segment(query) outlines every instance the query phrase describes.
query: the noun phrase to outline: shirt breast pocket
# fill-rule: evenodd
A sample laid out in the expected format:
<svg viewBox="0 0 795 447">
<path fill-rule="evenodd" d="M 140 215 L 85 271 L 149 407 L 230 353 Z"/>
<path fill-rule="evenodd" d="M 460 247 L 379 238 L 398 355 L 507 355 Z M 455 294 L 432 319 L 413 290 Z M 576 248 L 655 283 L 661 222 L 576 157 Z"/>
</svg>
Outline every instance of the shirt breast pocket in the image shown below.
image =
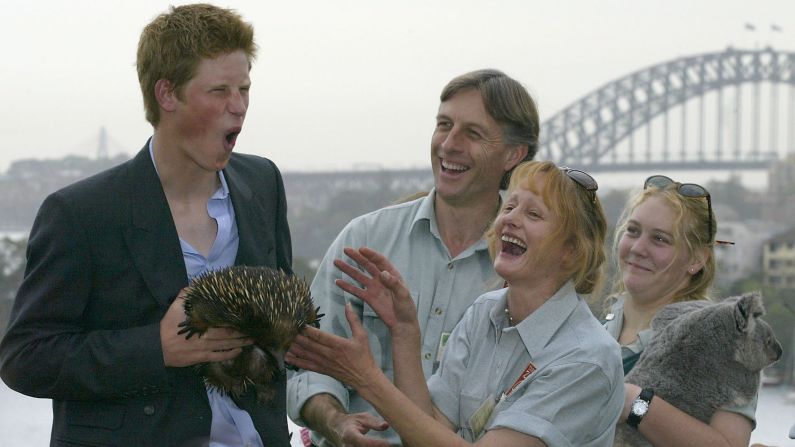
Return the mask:
<svg viewBox="0 0 795 447">
<path fill-rule="evenodd" d="M 392 369 L 391 340 L 388 329 L 376 312 L 368 305 L 364 303 L 362 323 L 368 334 L 370 349 L 375 360 L 382 370 L 391 373 Z M 387 374 L 391 377 L 393 375 Z"/>
<path fill-rule="evenodd" d="M 493 397 L 478 395 L 471 395 L 461 392 L 459 399 L 459 420 L 455 421 L 459 426 L 459 434 L 468 441 L 473 442 L 477 440 L 485 431 L 487 421 L 491 419 L 491 415 L 493 411 L 495 402 Z"/>
<path fill-rule="evenodd" d="M 392 350 L 390 333 L 388 329 L 376 312 L 367 304 L 363 302 L 363 314 L 362 323 L 368 334 L 370 348 L 376 362 L 385 373 L 391 378 L 393 377 Z M 419 299 L 418 292 L 410 289 L 410 293 L 416 305 Z M 424 322 L 420 322 L 421 327 Z"/>
</svg>

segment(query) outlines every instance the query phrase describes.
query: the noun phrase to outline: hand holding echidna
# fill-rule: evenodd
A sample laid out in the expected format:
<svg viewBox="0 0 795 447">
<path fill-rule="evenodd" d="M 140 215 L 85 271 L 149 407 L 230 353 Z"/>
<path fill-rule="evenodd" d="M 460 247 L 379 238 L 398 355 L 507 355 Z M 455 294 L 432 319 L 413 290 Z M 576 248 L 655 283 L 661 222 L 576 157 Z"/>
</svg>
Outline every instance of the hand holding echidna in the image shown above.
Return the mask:
<svg viewBox="0 0 795 447">
<path fill-rule="evenodd" d="M 184 299 L 187 291 L 187 287 L 180 291 L 166 312 L 160 323 L 160 335 L 164 364 L 168 367 L 185 367 L 210 362 L 217 362 L 230 360 L 241 353 L 243 347 L 253 343 L 251 339 L 247 338 L 242 334 L 230 328 L 213 327 L 209 329 L 199 337 L 193 337 L 186 339 L 184 335 L 178 333 L 180 325 L 185 323 Z"/>
<path fill-rule="evenodd" d="M 211 328 L 230 328 L 252 339 L 255 344 L 244 347 L 241 354 L 229 360 L 198 365 L 199 370 L 208 385 L 235 396 L 240 396 L 250 384 L 255 388 L 258 400 L 267 401 L 273 394 L 270 384 L 275 375 L 282 373 L 282 354 L 306 324 L 318 325 L 319 316 L 314 306 L 306 283 L 297 277 L 266 267 L 234 266 L 206 273 L 195 278 L 185 294 L 184 307 L 186 318 L 179 333 L 189 338 L 196 334 L 200 336 Z"/>
</svg>

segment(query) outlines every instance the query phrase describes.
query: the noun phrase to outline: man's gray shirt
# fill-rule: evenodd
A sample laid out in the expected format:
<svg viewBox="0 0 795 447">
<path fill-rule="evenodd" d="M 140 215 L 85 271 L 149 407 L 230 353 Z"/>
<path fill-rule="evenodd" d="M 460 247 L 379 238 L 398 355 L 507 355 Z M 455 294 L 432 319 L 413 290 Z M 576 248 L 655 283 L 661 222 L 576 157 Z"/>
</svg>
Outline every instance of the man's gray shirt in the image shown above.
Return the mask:
<svg viewBox="0 0 795 447">
<path fill-rule="evenodd" d="M 427 197 L 381 209 L 354 219 L 344 228 L 328 250 L 311 285 L 311 294 L 324 316 L 321 321 L 322 330 L 350 338 L 350 329 L 344 314 L 345 302 L 351 302 L 368 333 L 371 350 L 376 360 L 389 378 L 393 377 L 391 342 L 388 330 L 371 308 L 335 285 L 336 278 L 350 280 L 333 266 L 333 259 L 346 259 L 342 248 L 367 246 L 384 254 L 400 272 L 416 304 L 422 336 L 422 365 L 425 378 L 429 378 L 438 365 L 446 339 L 472 302 L 485 291 L 496 288 L 497 282 L 485 240 L 481 239 L 453 259 L 440 237 L 434 211 L 434 190 Z M 359 395 L 331 377 L 302 370 L 290 378 L 287 387 L 287 408 L 289 417 L 300 425 L 306 425 L 300 416 L 300 409 L 311 396 L 321 393 L 332 394 L 349 413 L 369 411 L 377 415 L 374 409 Z M 399 436 L 391 429 L 384 432 L 370 431 L 367 436 L 381 437 L 393 444 L 400 444 Z M 313 439 L 316 445 L 329 445 L 313 432 Z"/>
</svg>

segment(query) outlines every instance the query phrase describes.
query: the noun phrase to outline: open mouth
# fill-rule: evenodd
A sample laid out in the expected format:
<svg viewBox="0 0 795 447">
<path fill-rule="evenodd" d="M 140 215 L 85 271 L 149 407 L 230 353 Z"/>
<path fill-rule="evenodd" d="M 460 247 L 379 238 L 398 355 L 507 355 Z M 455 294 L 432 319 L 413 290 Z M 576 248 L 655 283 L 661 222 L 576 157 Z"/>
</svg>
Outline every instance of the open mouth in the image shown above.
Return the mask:
<svg viewBox="0 0 795 447">
<path fill-rule="evenodd" d="M 232 146 L 235 144 L 238 134 L 239 136 L 240 131 L 234 131 L 229 133 L 224 137 L 227 143 L 227 144 Z"/>
<path fill-rule="evenodd" d="M 456 174 L 464 172 L 469 170 L 469 167 L 461 164 L 451 162 L 444 159 L 441 159 L 440 165 L 443 172 Z"/>
<path fill-rule="evenodd" d="M 502 245 L 501 252 L 515 256 L 519 256 L 525 253 L 527 249 L 527 247 L 525 243 L 517 238 L 505 234 L 501 236 Z"/>
</svg>

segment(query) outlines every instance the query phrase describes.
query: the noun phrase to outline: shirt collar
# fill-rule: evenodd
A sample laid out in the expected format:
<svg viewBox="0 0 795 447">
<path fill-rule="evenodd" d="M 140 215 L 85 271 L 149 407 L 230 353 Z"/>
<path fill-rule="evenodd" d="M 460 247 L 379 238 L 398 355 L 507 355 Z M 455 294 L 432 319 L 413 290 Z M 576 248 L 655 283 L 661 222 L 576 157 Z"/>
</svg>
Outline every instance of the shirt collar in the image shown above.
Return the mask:
<svg viewBox="0 0 795 447">
<path fill-rule="evenodd" d="M 218 173 L 221 186 L 213 195 L 210 199 L 226 199 L 229 195 L 229 189 L 222 170 L 219 170 Z M 148 146 L 149 152 L 151 160 L 159 178 L 159 173 L 153 152 L 153 145 L 154 135 L 149 139 Z"/>
<path fill-rule="evenodd" d="M 421 202 L 412 222 L 412 227 L 415 227 L 419 222 L 424 221 L 430 222 L 431 232 L 438 237 L 438 228 L 435 216 L 434 208 L 435 188 L 433 188 L 425 197 L 419 199 Z"/>
<path fill-rule="evenodd" d="M 579 299 L 572 281 L 567 281 L 559 290 L 540 307 L 517 325 L 513 327 L 508 326 L 507 318 L 505 311 L 507 304 L 507 288 L 491 311 L 490 316 L 491 321 L 497 330 L 516 330 L 532 359 L 540 353 L 578 305 Z"/>
<path fill-rule="evenodd" d="M 623 317 L 624 319 L 623 307 L 626 296 L 622 294 L 617 296 L 606 318 L 605 326 L 608 332 L 616 340 L 618 340 L 623 326 Z M 650 327 L 639 332 L 637 340 L 630 344 L 622 347 L 630 350 L 635 353 L 642 352 L 650 342 L 654 334 L 653 330 Z"/>
<path fill-rule="evenodd" d="M 438 227 L 438 222 L 435 215 L 435 209 L 434 205 L 435 195 L 435 188 L 432 188 L 428 194 L 422 199 L 417 212 L 411 224 L 413 231 L 421 221 L 428 221 L 431 234 L 441 242 L 442 241 Z M 484 236 L 478 241 L 458 256 L 460 258 L 468 256 L 471 251 L 477 251 L 488 250 L 488 245 Z M 500 206 L 503 200 L 500 195 Z"/>
<path fill-rule="evenodd" d="M 219 170 L 218 172 L 220 183 L 220 187 L 214 194 L 210 199 L 226 199 L 229 195 L 229 188 L 224 175 L 223 170 Z"/>
</svg>

